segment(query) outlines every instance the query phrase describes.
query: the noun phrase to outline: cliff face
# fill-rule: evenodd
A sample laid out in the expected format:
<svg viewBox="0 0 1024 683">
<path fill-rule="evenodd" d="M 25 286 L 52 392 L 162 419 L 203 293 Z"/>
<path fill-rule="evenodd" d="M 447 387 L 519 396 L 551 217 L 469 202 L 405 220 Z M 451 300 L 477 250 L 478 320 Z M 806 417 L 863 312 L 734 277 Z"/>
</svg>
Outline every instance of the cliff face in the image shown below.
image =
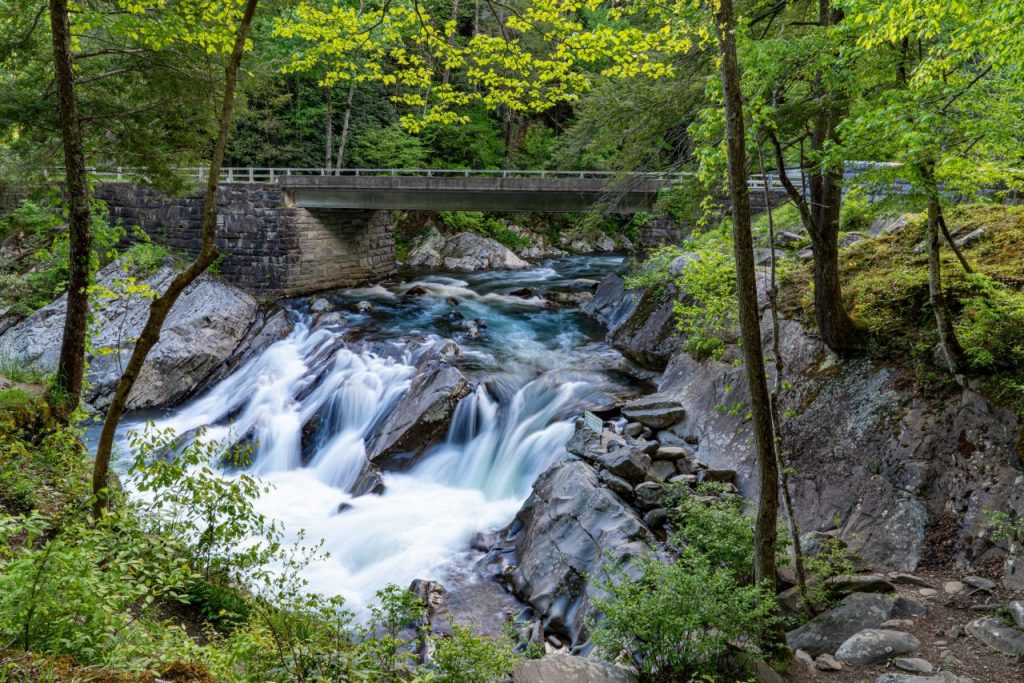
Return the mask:
<svg viewBox="0 0 1024 683">
<path fill-rule="evenodd" d="M 1024 427 L 1012 411 L 994 404 L 972 389 L 939 398 L 925 396 L 900 368 L 861 358 L 845 360 L 835 356 L 794 321 L 782 322 L 782 349 L 786 364 L 784 379 L 792 384 L 782 402 L 784 447 L 796 472 L 790 481 L 801 530 L 835 531 L 867 561 L 883 569 L 912 570 L 920 565 L 952 559 L 977 566 L 1001 561 L 1006 552 L 986 538 L 984 510 L 998 510 L 1024 515 Z M 737 470 L 741 490 L 748 496 L 757 495 L 756 465 L 745 404 L 748 393 L 741 368 L 726 363 L 696 360 L 676 345 L 665 366 L 658 391 L 681 402 L 688 414 L 670 430 L 698 445 L 696 454 L 713 468 Z M 674 321 L 666 319 L 662 328 L 647 335 L 624 337 L 617 330 L 649 326 L 652 316 L 638 311 L 635 294 L 611 295 L 622 284 L 612 276 L 603 284 L 605 306 L 595 314 L 613 323 L 608 340 L 629 356 L 644 352 L 654 339 L 662 339 Z"/>
</svg>

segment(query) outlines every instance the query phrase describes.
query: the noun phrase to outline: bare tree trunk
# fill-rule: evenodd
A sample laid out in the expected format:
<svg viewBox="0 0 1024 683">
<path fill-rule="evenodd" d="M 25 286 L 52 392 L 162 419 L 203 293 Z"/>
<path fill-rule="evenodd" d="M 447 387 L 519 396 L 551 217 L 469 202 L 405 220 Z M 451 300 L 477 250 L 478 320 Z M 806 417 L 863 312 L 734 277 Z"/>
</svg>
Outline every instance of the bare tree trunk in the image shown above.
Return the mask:
<svg viewBox="0 0 1024 683">
<path fill-rule="evenodd" d="M 732 0 L 719 0 L 716 15 L 720 55 L 720 68 L 725 108 L 729 189 L 732 211 L 740 329 L 746 375 L 750 389 L 752 424 L 758 460 L 760 491 L 755 525 L 754 572 L 756 581 L 767 583 L 774 591 L 776 575 L 775 550 L 777 534 L 778 500 L 778 470 L 771 415 L 771 405 L 766 379 L 758 309 L 750 207 L 746 165 L 746 143 L 735 32 L 736 24 Z"/>
<path fill-rule="evenodd" d="M 353 105 L 355 85 L 355 80 L 350 80 L 346 103 L 346 109 L 343 119 L 343 123 L 337 155 L 336 170 L 336 174 L 342 169 L 344 161 L 349 134 L 351 117 Z"/>
<path fill-rule="evenodd" d="M 333 140 L 333 106 L 331 88 L 325 88 L 326 94 L 325 148 L 325 163 L 324 168 L 329 170 L 332 166 Z"/>
<path fill-rule="evenodd" d="M 965 272 L 969 274 L 974 272 L 972 268 L 953 238 L 948 228 L 940 207 L 940 211 L 938 217 L 938 223 L 941 229 L 943 235 L 948 245 L 957 258 Z"/>
<path fill-rule="evenodd" d="M 808 605 L 806 576 L 801 545 L 799 528 L 796 518 L 790 490 L 789 473 L 784 461 L 785 452 L 781 427 L 780 407 L 781 393 L 783 388 L 784 360 L 781 350 L 781 327 L 778 312 L 778 293 L 774 220 L 768 187 L 768 179 L 765 169 L 762 142 L 758 140 L 758 158 L 768 219 L 770 259 L 770 281 L 768 293 L 769 306 L 772 324 L 772 350 L 775 367 L 775 374 L 771 392 L 771 412 L 774 435 L 774 440 L 778 462 L 783 499 L 790 535 L 790 541 L 793 547 L 795 571 L 802 604 Z"/>
<path fill-rule="evenodd" d="M 88 325 L 91 242 L 89 197 L 80 116 L 76 91 L 67 0 L 50 0 L 49 4 L 58 109 L 63 145 L 65 169 L 65 191 L 68 210 L 69 244 L 69 284 L 64 328 L 56 375 L 50 398 L 57 417 L 62 423 L 67 423 L 80 401 L 85 363 L 85 347 Z"/>
<path fill-rule="evenodd" d="M 159 340 L 162 326 L 171 309 L 183 291 L 212 264 L 219 254 L 215 241 L 217 222 L 217 206 L 219 178 L 233 118 L 238 71 L 244 54 L 244 47 L 259 0 L 246 0 L 245 9 L 236 33 L 233 49 L 225 70 L 225 85 L 218 134 L 209 169 L 204 197 L 201 250 L 194 261 L 173 279 L 166 291 L 151 302 L 149 315 L 118 384 L 104 421 L 97 449 L 93 474 L 93 516 L 98 519 L 109 505 L 108 477 L 111 454 L 116 430 L 125 409 L 128 399 L 149 352 Z"/>
<path fill-rule="evenodd" d="M 451 48 L 454 44 L 454 37 L 457 30 L 458 23 L 459 0 L 453 0 L 452 5 L 451 20 L 455 25 L 455 29 L 448 39 L 448 47 Z M 450 81 L 450 69 L 446 66 L 443 71 L 442 78 L 442 84 L 447 85 Z"/>
<path fill-rule="evenodd" d="M 929 267 L 929 288 L 930 302 L 934 312 L 941 347 L 950 371 L 959 384 L 963 385 L 962 370 L 963 351 L 957 339 L 942 284 L 940 253 L 941 244 L 940 223 L 942 219 L 941 206 L 937 189 L 933 187 L 928 202 L 928 226 L 927 247 Z"/>
</svg>

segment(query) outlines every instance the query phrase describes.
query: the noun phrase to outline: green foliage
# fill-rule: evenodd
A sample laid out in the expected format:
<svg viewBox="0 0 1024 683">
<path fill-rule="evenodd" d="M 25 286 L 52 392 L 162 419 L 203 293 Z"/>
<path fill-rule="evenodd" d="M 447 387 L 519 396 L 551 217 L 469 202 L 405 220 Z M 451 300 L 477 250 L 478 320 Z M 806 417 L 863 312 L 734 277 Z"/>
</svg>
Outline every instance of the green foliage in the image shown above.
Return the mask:
<svg viewBox="0 0 1024 683">
<path fill-rule="evenodd" d="M 0 376 L 5 377 L 13 382 L 19 383 L 40 384 L 46 381 L 46 374 L 34 364 L 18 358 L 7 356 L 0 356 Z"/>
<path fill-rule="evenodd" d="M 405 131 L 401 126 L 396 123 L 384 127 L 367 129 L 352 137 L 350 158 L 352 167 L 371 168 L 404 168 L 408 169 L 423 168 L 427 163 L 428 151 L 422 140 Z"/>
<path fill-rule="evenodd" d="M 957 336 L 973 369 L 987 371 L 1003 368 L 1018 369 L 1024 367 L 1024 292 L 1015 291 L 984 274 L 977 273 L 965 275 L 966 290 L 960 297 L 964 307 L 956 325 Z"/>
<path fill-rule="evenodd" d="M 831 597 L 826 584 L 827 579 L 837 576 L 855 574 L 855 567 L 847 555 L 843 545 L 836 539 L 826 539 L 818 552 L 804 558 L 804 565 L 808 580 L 808 591 L 807 598 L 811 604 L 821 608 L 828 607 Z"/>
<path fill-rule="evenodd" d="M 532 241 L 528 238 L 509 228 L 505 221 L 476 211 L 451 211 L 449 212 L 440 212 L 439 217 L 446 230 L 450 232 L 471 232 L 491 238 L 511 249 L 516 249 L 532 246 Z"/>
<path fill-rule="evenodd" d="M 982 510 L 993 540 L 997 542 L 1012 543 L 1024 542 L 1024 515 L 1017 515 L 1015 520 L 1006 512 L 994 510 Z"/>
<path fill-rule="evenodd" d="M 466 122 L 456 126 L 437 124 L 428 125 L 421 133 L 422 140 L 429 150 L 430 163 L 435 167 L 481 169 L 493 169 L 501 167 L 505 154 L 505 147 L 500 125 L 482 107 L 475 107 L 469 111 Z"/>
<path fill-rule="evenodd" d="M 608 596 L 595 601 L 595 608 L 604 617 L 593 626 L 592 638 L 604 657 L 614 661 L 620 657 L 634 668 L 641 681 L 685 681 L 702 674 L 719 675 L 728 671 L 726 656 L 737 644 L 752 638 L 756 640 L 770 627 L 775 609 L 774 596 L 764 587 L 738 584 L 731 571 L 713 565 L 709 558 L 692 548 L 685 548 L 676 561 L 664 561 L 648 558 L 637 559 L 638 578 L 619 570 L 611 582 L 601 586 Z"/>
<path fill-rule="evenodd" d="M 874 218 L 874 211 L 863 191 L 853 188 L 845 193 L 840 212 L 840 227 L 843 232 L 854 232 L 866 230 Z"/>
<path fill-rule="evenodd" d="M 439 680 L 443 683 L 490 683 L 503 680 L 508 677 L 521 658 L 508 636 L 497 639 L 476 636 L 470 631 L 453 623 L 451 626 L 452 634 L 451 638 L 436 638 L 433 659 L 439 671 Z"/>
<path fill-rule="evenodd" d="M 730 572 L 737 581 L 743 581 L 752 576 L 753 568 L 752 552 L 754 537 L 752 520 L 744 511 L 744 499 L 738 496 L 722 499 L 718 502 L 699 501 L 689 494 L 684 484 L 677 487 L 678 504 L 671 513 L 671 518 L 676 530 L 672 535 L 670 541 L 673 546 L 679 548 L 690 548 L 702 554 L 712 568 Z M 721 489 L 707 488 L 698 492 L 704 495 L 719 493 Z"/>
</svg>

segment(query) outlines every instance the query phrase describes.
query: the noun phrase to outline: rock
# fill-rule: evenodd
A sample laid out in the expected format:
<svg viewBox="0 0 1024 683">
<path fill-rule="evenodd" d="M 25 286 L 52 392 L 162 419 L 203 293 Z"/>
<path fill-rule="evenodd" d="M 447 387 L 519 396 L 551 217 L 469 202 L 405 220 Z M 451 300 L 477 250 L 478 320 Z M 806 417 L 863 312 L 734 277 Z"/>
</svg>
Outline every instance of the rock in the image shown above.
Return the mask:
<svg viewBox="0 0 1024 683">
<path fill-rule="evenodd" d="M 555 304 L 562 306 L 580 306 L 592 300 L 594 295 L 590 292 L 574 291 L 556 291 L 549 291 L 546 295 L 547 300 Z"/>
<path fill-rule="evenodd" d="M 971 622 L 967 626 L 967 631 L 973 636 L 993 649 L 1012 656 L 1019 656 L 1024 655 L 1024 631 L 1018 630 L 1005 625 L 998 619 L 990 617 L 982 617 Z"/>
<path fill-rule="evenodd" d="M 692 450 L 679 446 L 660 446 L 652 456 L 654 460 L 664 460 L 673 461 L 690 458 L 694 455 Z"/>
<path fill-rule="evenodd" d="M 945 636 L 951 640 L 955 640 L 963 636 L 965 632 L 964 627 L 957 625 L 951 627 L 945 631 Z"/>
<path fill-rule="evenodd" d="M 698 474 L 698 480 L 701 482 L 709 482 L 727 484 L 735 484 L 737 480 L 737 474 L 734 470 L 702 469 Z"/>
<path fill-rule="evenodd" d="M 891 593 L 896 591 L 895 586 L 883 577 L 875 574 L 865 575 L 843 575 L 831 577 L 825 581 L 826 587 L 830 594 L 834 596 L 843 596 L 853 593 Z"/>
<path fill-rule="evenodd" d="M 800 543 L 803 554 L 807 557 L 812 557 L 817 555 L 834 544 L 838 544 L 840 548 L 846 548 L 846 543 L 831 534 L 818 531 L 810 531 L 800 535 Z"/>
<path fill-rule="evenodd" d="M 933 587 L 927 580 L 912 574 L 896 572 L 888 575 L 889 580 L 898 585 L 914 585 L 928 587 Z"/>
<path fill-rule="evenodd" d="M 965 235 L 956 239 L 955 244 L 959 247 L 965 247 L 970 246 L 980 240 L 984 235 L 986 231 L 982 228 L 978 228 Z"/>
<path fill-rule="evenodd" d="M 792 649 L 801 648 L 815 656 L 825 653 L 833 653 L 845 641 L 855 634 L 866 629 L 877 629 L 882 623 L 891 619 L 924 614 L 925 608 L 914 601 L 891 594 L 855 593 L 844 599 L 835 607 L 817 616 L 805 624 L 787 634 L 787 642 Z"/>
<path fill-rule="evenodd" d="M 1024 600 L 1016 600 L 1009 603 L 1007 607 L 1013 620 L 1019 628 L 1024 629 Z"/>
<path fill-rule="evenodd" d="M 370 494 L 379 495 L 383 493 L 385 489 L 381 473 L 375 468 L 368 466 L 360 475 L 352 486 L 350 493 L 353 497 L 357 497 Z"/>
<path fill-rule="evenodd" d="M 972 592 L 985 592 L 990 593 L 994 591 L 996 587 L 995 582 L 985 578 L 977 576 L 968 576 L 963 579 L 963 583 L 974 589 Z"/>
<path fill-rule="evenodd" d="M 213 372 L 239 349 L 257 318 L 257 302 L 249 294 L 205 272 L 182 293 L 163 325 L 159 341 L 151 350 L 135 384 L 127 405 L 128 410 L 172 405 L 191 395 Z M 133 341 L 140 333 L 147 319 L 151 299 L 137 294 L 114 299 L 93 312 L 96 335 L 91 341 L 93 348 L 114 350 L 110 353 L 89 356 L 85 400 L 97 409 L 104 409 L 109 403 L 134 347 Z M 57 367 L 65 317 L 66 299 L 64 295 L 7 330 L 0 338 L 0 357 L 15 359 L 34 365 L 44 372 L 53 373 Z M 163 293 L 180 270 L 167 262 L 141 280 L 154 291 Z M 125 277 L 119 262 L 103 267 L 96 277 L 97 284 L 116 292 L 124 290 L 119 284 Z"/>
<path fill-rule="evenodd" d="M 465 232 L 446 238 L 433 230 L 415 241 L 410 248 L 406 261 L 406 265 L 413 268 L 441 268 L 454 271 L 509 270 L 530 268 L 530 264 L 522 259 L 509 249 L 495 240 L 472 233 Z"/>
<path fill-rule="evenodd" d="M 371 313 L 376 310 L 372 303 L 365 301 L 360 301 L 353 305 L 353 310 L 358 313 L 363 314 Z"/>
<path fill-rule="evenodd" d="M 668 427 L 680 421 L 686 416 L 686 412 L 678 402 L 668 397 L 656 394 L 652 394 L 632 401 L 623 406 L 622 411 L 623 416 L 632 421 L 638 422 L 652 428 L 657 429 Z"/>
<path fill-rule="evenodd" d="M 636 422 L 629 422 L 623 429 L 623 435 L 630 437 L 635 438 L 641 435 L 645 428 L 643 424 Z"/>
<path fill-rule="evenodd" d="M 874 683 L 973 683 L 972 679 L 959 676 L 947 671 L 944 671 L 931 676 L 918 676 L 909 674 L 897 673 L 887 673 L 876 679 Z"/>
<path fill-rule="evenodd" d="M 677 474 L 675 463 L 668 461 L 663 460 L 653 462 L 649 471 L 649 475 L 660 481 L 666 481 Z"/>
<path fill-rule="evenodd" d="M 310 303 L 309 310 L 313 313 L 323 313 L 331 310 L 333 306 L 330 301 L 324 298 L 317 298 Z"/>
<path fill-rule="evenodd" d="M 840 247 L 847 247 L 851 245 L 864 239 L 864 235 L 860 233 L 854 232 L 845 233 L 840 240 Z"/>
<path fill-rule="evenodd" d="M 955 669 L 962 668 L 963 664 L 949 649 L 940 649 L 939 654 L 941 666 L 947 669 Z"/>
<path fill-rule="evenodd" d="M 515 669 L 512 678 L 513 683 L 634 683 L 635 678 L 625 670 L 597 660 L 564 654 L 550 654 L 538 659 L 522 661 Z"/>
<path fill-rule="evenodd" d="M 947 581 L 943 583 L 943 589 L 945 593 L 952 595 L 956 595 L 962 592 L 964 588 L 964 584 L 962 582 L 953 580 L 955 581 Z"/>
<path fill-rule="evenodd" d="M 375 465 L 389 469 L 406 469 L 414 464 L 425 448 L 444 435 L 458 401 L 470 393 L 469 382 L 457 369 L 440 360 L 428 360 L 420 369 L 406 393 L 374 428 L 367 441 L 367 459 Z"/>
<path fill-rule="evenodd" d="M 428 294 L 428 290 L 424 287 L 420 285 L 414 285 L 405 291 L 402 298 L 415 298 L 423 296 Z"/>
<path fill-rule="evenodd" d="M 664 485 L 656 482 L 644 482 L 637 485 L 634 490 L 636 506 L 643 510 L 648 510 L 659 506 L 666 494 L 666 489 Z"/>
<path fill-rule="evenodd" d="M 842 643 L 836 653 L 836 658 L 843 662 L 860 665 L 872 664 L 887 660 L 894 656 L 911 652 L 920 647 L 920 641 L 914 636 L 904 632 L 881 629 L 865 629 L 855 634 Z"/>
<path fill-rule="evenodd" d="M 642 452 L 628 446 L 621 446 L 604 453 L 595 453 L 593 461 L 613 474 L 631 482 L 642 482 L 646 477 L 651 465 L 650 457 Z"/>
<path fill-rule="evenodd" d="M 1013 544 L 1004 564 L 1004 570 L 1003 583 L 1006 590 L 1024 592 L 1024 554 L 1021 553 L 1018 544 Z"/>
<path fill-rule="evenodd" d="M 586 624 L 591 615 L 590 599 L 598 592 L 597 584 L 607 579 L 607 564 L 622 565 L 629 574 L 636 571 L 630 559 L 649 554 L 654 546 L 654 539 L 640 518 L 618 496 L 602 485 L 593 467 L 579 459 L 554 463 L 534 482 L 533 491 L 518 513 L 511 529 L 515 531 L 512 538 L 519 560 L 508 576 L 513 592 L 531 605 L 542 619 L 545 631 L 566 635 L 573 644 L 586 640 Z"/>
<path fill-rule="evenodd" d="M 340 514 L 355 507 L 349 502 L 343 502 L 338 505 L 336 509 L 335 514 Z"/>
<path fill-rule="evenodd" d="M 918 591 L 919 594 L 924 597 L 933 597 L 937 595 L 938 591 L 932 588 L 920 588 Z"/>
<path fill-rule="evenodd" d="M 775 245 L 779 247 L 786 248 L 794 246 L 803 240 L 802 236 L 796 233 L 789 231 L 779 231 L 775 233 Z"/>
<path fill-rule="evenodd" d="M 447 591 L 441 583 L 432 580 L 414 579 L 408 587 L 409 592 L 422 603 L 426 611 L 426 620 L 430 625 L 432 631 L 445 634 L 451 631 L 449 622 L 451 617 L 447 602 Z"/>
<path fill-rule="evenodd" d="M 813 259 L 814 253 L 812 247 L 807 247 L 797 252 L 797 257 L 801 260 L 809 260 Z"/>
<path fill-rule="evenodd" d="M 795 660 L 804 664 L 810 668 L 814 668 L 815 660 L 810 654 L 805 651 L 801 649 L 797 649 L 794 654 Z"/>
<path fill-rule="evenodd" d="M 914 621 L 911 619 L 891 619 L 881 624 L 881 628 L 885 629 L 902 630 L 911 629 L 914 625 Z"/>
<path fill-rule="evenodd" d="M 509 291 L 507 295 L 522 298 L 531 298 L 535 296 L 535 289 L 528 287 L 521 287 Z"/>
<path fill-rule="evenodd" d="M 606 470 L 599 471 L 599 479 L 608 486 L 608 488 L 617 494 L 624 497 L 631 497 L 633 493 L 633 489 L 629 482 L 622 478 L 617 476 Z"/>
<path fill-rule="evenodd" d="M 934 668 L 932 664 L 926 660 L 919 658 L 896 657 L 892 662 L 895 667 L 904 671 L 915 673 L 920 673 L 929 674 L 933 672 Z"/>
<path fill-rule="evenodd" d="M 839 671 L 843 669 L 843 664 L 830 654 L 824 653 L 815 659 L 815 668 L 821 671 Z"/>
<path fill-rule="evenodd" d="M 668 520 L 668 513 L 666 509 L 662 508 L 654 508 L 646 513 L 643 518 L 644 523 L 650 528 L 654 529 L 662 527 Z"/>
<path fill-rule="evenodd" d="M 592 300 L 581 305 L 582 311 L 606 324 L 608 329 L 607 342 L 646 370 L 663 370 L 679 345 L 674 307 L 678 294 L 673 288 L 653 289 L 644 292 L 626 291 L 622 277 L 612 274 L 601 281 Z"/>
</svg>

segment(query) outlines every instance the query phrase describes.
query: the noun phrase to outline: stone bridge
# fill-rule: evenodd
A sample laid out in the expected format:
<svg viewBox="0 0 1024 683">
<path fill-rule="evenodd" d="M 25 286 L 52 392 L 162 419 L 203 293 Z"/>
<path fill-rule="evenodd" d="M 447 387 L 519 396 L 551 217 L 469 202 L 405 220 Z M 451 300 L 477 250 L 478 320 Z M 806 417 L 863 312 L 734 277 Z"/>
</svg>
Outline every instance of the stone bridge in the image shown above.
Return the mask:
<svg viewBox="0 0 1024 683">
<path fill-rule="evenodd" d="M 682 174 L 639 173 L 619 174 L 601 172 L 356 169 L 335 173 L 322 169 L 283 169 L 225 168 L 220 179 L 218 243 L 223 256 L 218 269 L 225 278 L 266 299 L 294 296 L 326 289 L 351 286 L 387 277 L 396 270 L 393 210 L 461 210 L 519 212 L 580 212 L 596 209 L 609 213 L 627 214 L 651 211 L 659 191 L 681 182 Z M 198 189 L 184 197 L 167 197 L 147 187 L 127 169 L 97 172 L 100 181 L 95 195 L 106 202 L 112 219 L 128 227 L 138 226 L 158 242 L 191 255 L 199 251 L 203 193 Z M 652 239 L 665 240 L 665 220 L 653 221 Z M 752 180 L 752 202 L 763 202 L 763 184 Z M 771 179 L 770 196 L 780 198 L 785 192 Z M 203 179 L 202 170 L 188 171 L 198 186 Z"/>
</svg>

